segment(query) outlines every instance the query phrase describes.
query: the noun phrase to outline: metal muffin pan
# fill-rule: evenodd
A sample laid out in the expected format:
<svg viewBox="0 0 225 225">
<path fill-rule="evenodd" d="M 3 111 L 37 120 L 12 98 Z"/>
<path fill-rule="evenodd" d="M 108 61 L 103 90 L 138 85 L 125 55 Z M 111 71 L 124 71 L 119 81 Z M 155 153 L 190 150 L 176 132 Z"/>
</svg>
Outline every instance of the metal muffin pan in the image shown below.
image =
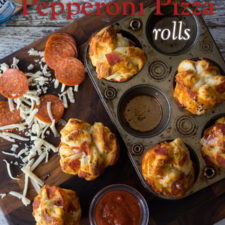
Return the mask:
<svg viewBox="0 0 225 225">
<path fill-rule="evenodd" d="M 142 177 L 141 168 L 142 157 L 149 148 L 163 141 L 169 141 L 174 139 L 180 137 L 188 147 L 192 158 L 196 166 L 196 179 L 193 185 L 182 198 L 186 197 L 196 192 L 225 178 L 225 169 L 214 167 L 207 165 L 201 154 L 201 147 L 200 142 L 204 129 L 209 125 L 210 121 L 214 121 L 220 116 L 225 114 L 225 102 L 217 106 L 206 115 L 198 116 L 193 115 L 178 105 L 173 98 L 174 80 L 179 63 L 185 59 L 194 59 L 202 57 L 216 63 L 220 68 L 223 75 L 225 70 L 225 63 L 217 48 L 215 43 L 207 28 L 201 16 L 171 16 L 171 7 L 164 7 L 165 16 L 154 16 L 155 7 L 151 6 L 144 9 L 145 16 L 129 16 L 113 24 L 111 24 L 121 30 L 123 34 L 141 46 L 147 56 L 147 60 L 142 70 L 136 75 L 128 81 L 119 83 L 107 81 L 103 79 L 98 80 L 96 72 L 90 61 L 87 44 L 85 55 L 85 64 L 91 79 L 110 117 L 116 126 L 127 147 L 129 157 L 144 187 L 160 198 L 171 199 L 175 198 L 167 197 L 155 193 Z M 142 133 L 134 130 L 128 126 L 124 120 L 123 115 L 124 105 L 133 97 L 138 95 L 147 95 L 155 97 L 162 107 L 162 119 L 158 126 L 151 131 Z M 164 44 L 160 50 L 159 45 L 155 44 L 149 35 L 155 24 L 160 23 L 159 19 L 171 21 L 171 17 L 176 20 L 178 19 L 191 26 L 192 32 L 192 36 L 190 41 L 184 45 L 175 47 L 176 52 L 172 49 L 178 42 L 171 43 L 167 50 Z M 193 9 L 189 8 L 190 12 Z"/>
</svg>

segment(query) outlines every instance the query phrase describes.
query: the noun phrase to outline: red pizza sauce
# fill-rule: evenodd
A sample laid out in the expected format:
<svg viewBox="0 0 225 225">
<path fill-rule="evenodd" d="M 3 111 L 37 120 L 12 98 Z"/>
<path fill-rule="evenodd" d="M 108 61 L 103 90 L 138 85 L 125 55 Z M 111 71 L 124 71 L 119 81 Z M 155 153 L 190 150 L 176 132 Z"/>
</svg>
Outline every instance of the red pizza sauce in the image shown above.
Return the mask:
<svg viewBox="0 0 225 225">
<path fill-rule="evenodd" d="M 130 193 L 126 191 L 118 190 L 114 190 L 116 191 L 110 191 L 103 195 L 98 202 L 96 206 L 95 215 L 96 221 L 98 225 L 138 225 L 140 224 L 141 214 L 141 209 L 138 201 L 136 197 L 135 197 Z"/>
</svg>

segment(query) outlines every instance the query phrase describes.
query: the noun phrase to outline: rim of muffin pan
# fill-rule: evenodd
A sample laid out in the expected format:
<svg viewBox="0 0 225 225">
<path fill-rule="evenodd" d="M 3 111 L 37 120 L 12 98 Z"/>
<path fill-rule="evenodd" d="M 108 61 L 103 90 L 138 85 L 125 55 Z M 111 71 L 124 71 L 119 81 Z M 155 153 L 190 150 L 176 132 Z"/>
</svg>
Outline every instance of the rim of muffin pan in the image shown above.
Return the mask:
<svg viewBox="0 0 225 225">
<path fill-rule="evenodd" d="M 119 29 L 119 33 L 121 33 L 123 37 L 124 37 L 131 41 L 135 44 L 135 47 L 137 47 L 143 50 L 144 51 L 143 47 L 141 43 L 138 39 L 139 38 L 137 38 L 131 33 L 122 29 Z"/>
<path fill-rule="evenodd" d="M 190 13 L 190 15 L 183 16 L 181 15 L 172 15 L 174 14 L 174 10 L 173 6 L 169 5 L 171 6 L 165 6 L 161 7 L 161 11 L 164 15 L 155 15 L 156 11 L 156 9 L 151 12 L 147 20 L 145 30 L 145 34 L 149 43 L 153 48 L 153 49 L 162 54 L 169 56 L 176 56 L 184 54 L 194 47 L 197 43 L 199 38 L 199 23 L 197 17 L 191 13 L 193 12 L 191 8 L 187 8 L 187 9 Z M 185 23 L 190 30 L 190 38 L 182 49 L 175 51 L 171 51 L 171 52 L 163 50 L 156 46 L 155 41 L 152 37 L 152 32 L 156 24 L 163 19 L 167 19 L 165 18 L 173 19 Z M 179 14 L 183 11 L 184 7 L 178 6 L 178 12 Z M 178 44 L 180 40 L 176 40 L 175 39 L 174 44 Z M 171 45 L 170 48 L 172 48 L 176 45 Z M 178 25 L 177 28 L 178 30 Z"/>
<path fill-rule="evenodd" d="M 155 196 L 158 198 L 168 200 L 181 200 L 190 196 L 197 192 L 192 192 L 194 186 L 198 184 L 199 177 L 201 173 L 200 174 L 201 169 L 199 157 L 197 155 L 194 149 L 189 145 L 181 138 L 181 139 L 187 148 L 190 154 L 190 157 L 193 163 L 195 174 L 194 182 L 193 183 L 183 196 L 176 198 L 176 197 L 164 195 L 156 192 L 152 189 L 151 185 L 148 184 L 145 180 L 142 174 L 142 170 L 140 167 L 140 173 L 142 177 L 142 182 L 144 182 L 144 186 Z M 159 142 L 159 143 L 152 146 L 147 149 L 146 150 L 141 157 L 141 166 L 142 164 L 143 158 L 150 148 L 151 148 L 161 143 L 166 142 L 170 142 L 175 140 L 176 138 L 174 139 L 166 139 L 162 141 Z"/>
<path fill-rule="evenodd" d="M 150 138 L 158 135 L 164 131 L 168 126 L 172 116 L 172 108 L 170 104 L 169 100 L 165 93 L 160 89 L 157 87 L 151 85 L 145 84 L 141 84 L 132 87 L 127 90 L 121 97 L 118 104 L 117 110 L 117 114 L 118 120 L 123 129 L 131 135 L 140 138 Z M 138 96 L 148 96 L 152 97 L 156 100 L 160 107 L 162 113 L 161 118 L 157 126 L 151 130 L 144 132 L 138 131 L 130 127 L 124 116 L 124 112 L 126 107 L 130 100 Z"/>
</svg>

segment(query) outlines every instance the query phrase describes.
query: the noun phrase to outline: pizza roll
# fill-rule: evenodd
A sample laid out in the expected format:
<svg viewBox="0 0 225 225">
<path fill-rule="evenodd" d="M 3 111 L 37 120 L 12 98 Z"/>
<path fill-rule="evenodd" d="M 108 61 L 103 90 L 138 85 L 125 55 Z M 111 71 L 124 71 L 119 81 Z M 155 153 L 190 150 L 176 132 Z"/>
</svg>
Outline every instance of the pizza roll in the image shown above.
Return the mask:
<svg viewBox="0 0 225 225">
<path fill-rule="evenodd" d="M 161 143 L 147 150 L 142 160 L 142 174 L 145 180 L 151 187 L 155 192 L 161 194 L 165 196 L 172 197 L 176 198 L 184 196 L 187 190 L 191 187 L 194 182 L 195 172 L 192 160 L 191 160 L 189 151 L 181 139 L 178 138 L 173 141 Z"/>
<path fill-rule="evenodd" d="M 89 56 L 93 65 L 96 69 L 97 75 L 99 79 L 103 78 L 110 81 L 121 82 L 125 81 L 132 77 L 140 71 L 144 65 L 146 61 L 146 56 L 143 50 L 135 46 L 135 44 L 130 40 L 122 36 L 122 34 L 112 26 L 109 26 L 104 28 L 96 34 L 93 34 L 89 45 Z"/>
<path fill-rule="evenodd" d="M 202 153 L 207 162 L 211 163 L 219 167 L 221 167 L 225 168 L 225 117 L 222 117 L 216 121 L 215 124 L 210 127 L 204 131 L 204 135 L 202 139 L 201 138 L 202 149 Z"/>
<path fill-rule="evenodd" d="M 41 190 L 39 194 L 35 198 L 33 204 L 33 215 L 36 221 L 36 225 L 47 225 L 45 224 L 52 225 L 79 225 L 80 220 L 81 216 L 81 209 L 79 201 L 75 191 L 64 189 L 54 186 L 45 185 Z"/>
<path fill-rule="evenodd" d="M 216 105 L 225 101 L 225 77 L 220 74 L 218 67 L 214 65 L 210 62 L 206 60 L 202 59 L 197 61 L 187 60 L 183 60 L 178 67 L 178 71 L 176 75 L 176 86 L 174 92 L 174 97 L 180 105 L 184 106 L 187 110 L 196 115 L 200 115 L 204 114 L 215 107 Z"/>
<path fill-rule="evenodd" d="M 78 176 L 86 179 L 87 180 L 92 180 L 98 177 L 104 170 L 107 167 L 115 164 L 118 158 L 119 153 L 119 149 L 116 137 L 109 129 L 99 122 L 95 122 L 92 126 L 86 122 L 76 119 L 70 119 L 66 126 L 61 130 L 61 142 L 59 148 L 60 160 L 60 164 L 63 172 L 70 174 L 78 175 Z"/>
</svg>

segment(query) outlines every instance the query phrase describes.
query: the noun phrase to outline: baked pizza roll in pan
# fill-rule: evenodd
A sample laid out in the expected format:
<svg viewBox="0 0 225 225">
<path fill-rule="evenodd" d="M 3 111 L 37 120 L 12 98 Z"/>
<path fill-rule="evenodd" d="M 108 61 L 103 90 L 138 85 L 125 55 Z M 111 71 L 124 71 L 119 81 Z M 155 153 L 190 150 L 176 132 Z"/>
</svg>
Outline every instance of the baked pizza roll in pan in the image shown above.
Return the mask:
<svg viewBox="0 0 225 225">
<path fill-rule="evenodd" d="M 96 69 L 98 80 L 103 78 L 109 81 L 120 82 L 126 81 L 138 73 L 143 67 L 146 61 L 146 56 L 144 52 L 141 48 L 135 46 L 135 43 L 122 35 L 121 32 L 112 26 L 109 26 L 104 28 L 97 33 L 92 35 L 89 45 L 89 56 L 91 60 L 92 64 Z"/>
<path fill-rule="evenodd" d="M 204 134 L 201 140 L 202 150 L 202 154 L 205 159 L 206 159 L 207 163 L 215 165 L 219 167 L 221 167 L 225 168 L 225 116 L 220 118 L 215 122 L 215 123 L 204 131 Z"/>
<path fill-rule="evenodd" d="M 179 64 L 176 76 L 175 78 L 176 84 L 174 92 L 174 97 L 179 104 L 183 106 L 187 110 L 193 114 L 197 115 L 201 115 L 206 113 L 210 110 L 214 108 L 216 105 L 225 101 L 225 77 L 221 75 L 220 71 L 218 67 L 212 63 L 204 59 L 200 59 L 196 61 L 190 60 L 184 60 Z"/>
<path fill-rule="evenodd" d="M 144 178 L 147 183 L 153 190 L 155 192 L 161 195 L 172 198 L 179 198 L 184 196 L 185 194 L 193 184 L 195 179 L 195 173 L 194 164 L 192 160 L 188 149 L 180 138 L 178 138 L 170 142 L 164 142 L 157 145 L 147 150 L 142 160 L 142 164 L 141 166 L 142 170 L 142 174 Z"/>
</svg>

